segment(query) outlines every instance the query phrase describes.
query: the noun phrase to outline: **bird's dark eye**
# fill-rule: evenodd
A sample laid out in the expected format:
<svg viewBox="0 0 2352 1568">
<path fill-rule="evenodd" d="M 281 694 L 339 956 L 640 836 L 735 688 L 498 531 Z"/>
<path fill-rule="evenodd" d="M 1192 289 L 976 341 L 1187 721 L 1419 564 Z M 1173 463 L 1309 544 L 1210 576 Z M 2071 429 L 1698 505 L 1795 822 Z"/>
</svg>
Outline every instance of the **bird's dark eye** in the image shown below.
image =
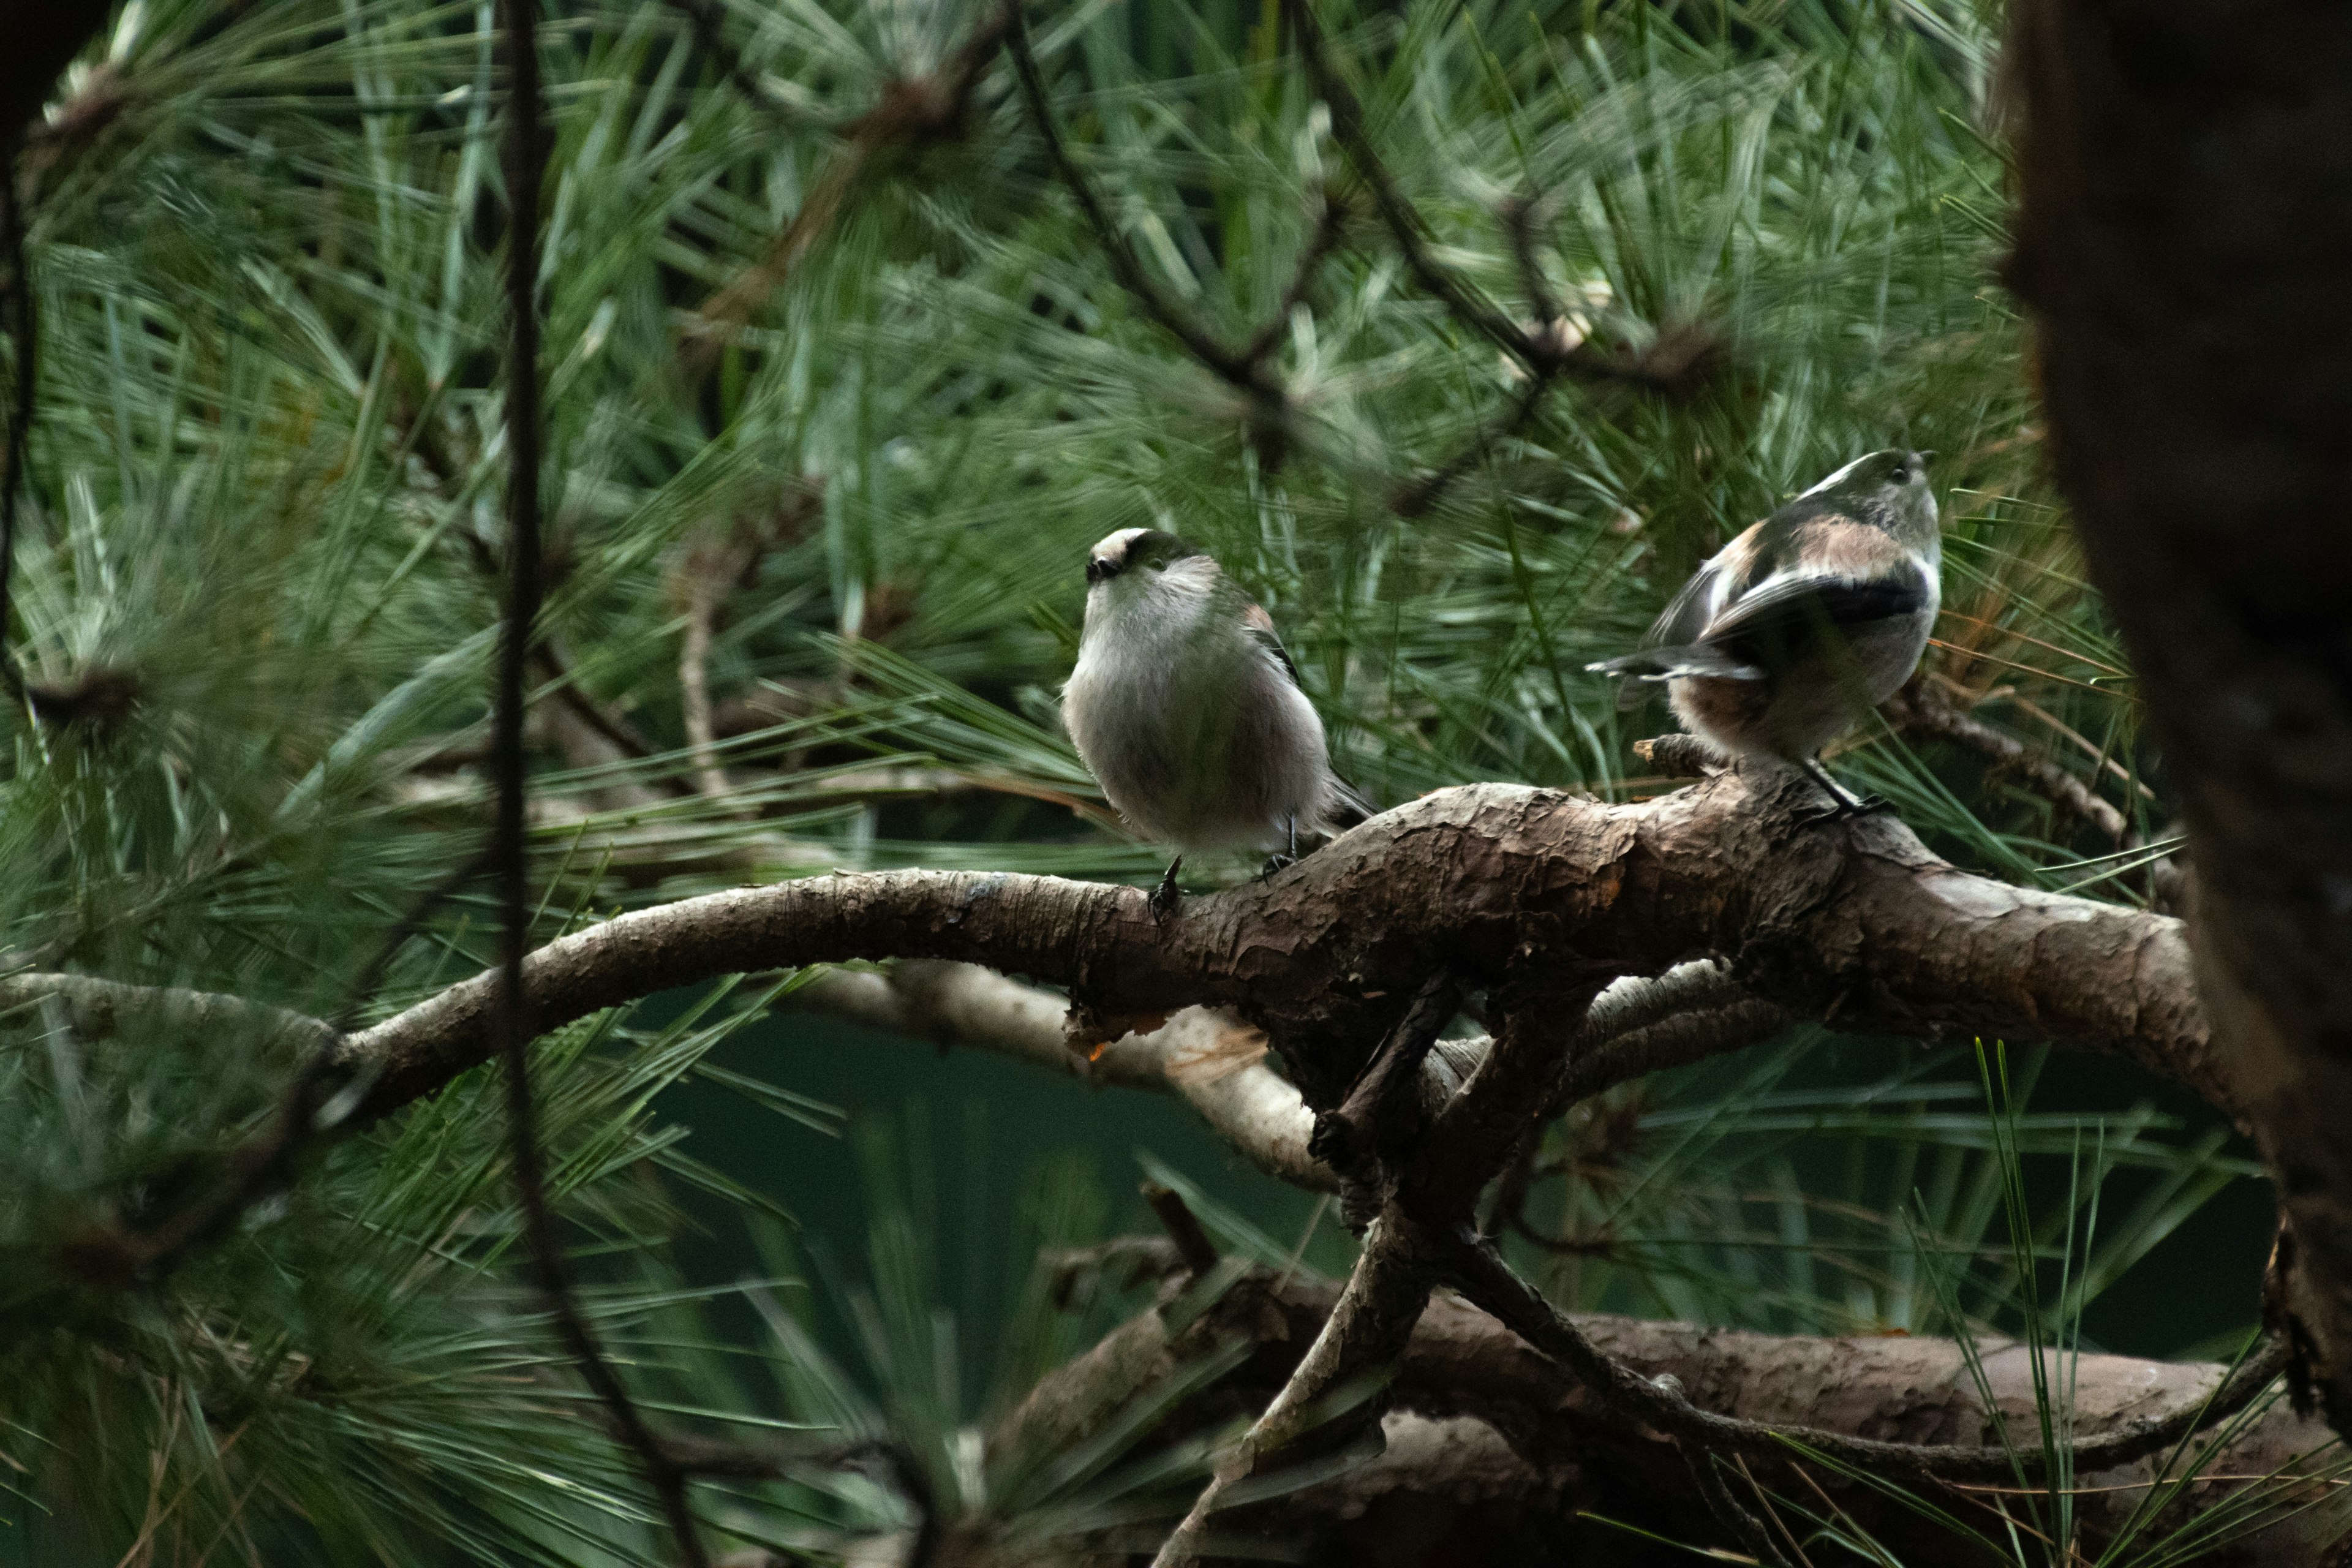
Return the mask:
<svg viewBox="0 0 2352 1568">
<path fill-rule="evenodd" d="M 1892 471 L 1891 477 L 1892 482 L 1899 485 L 1907 483 L 1910 477 L 1910 471 L 1906 464 L 1897 464 Z"/>
</svg>

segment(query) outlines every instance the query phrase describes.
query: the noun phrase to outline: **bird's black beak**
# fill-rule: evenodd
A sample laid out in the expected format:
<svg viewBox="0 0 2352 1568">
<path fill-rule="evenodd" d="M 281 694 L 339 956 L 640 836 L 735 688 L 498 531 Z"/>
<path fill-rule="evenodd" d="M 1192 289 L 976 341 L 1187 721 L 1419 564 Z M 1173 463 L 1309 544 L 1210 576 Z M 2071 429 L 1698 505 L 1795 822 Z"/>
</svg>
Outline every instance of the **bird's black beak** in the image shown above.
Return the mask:
<svg viewBox="0 0 2352 1568">
<path fill-rule="evenodd" d="M 1088 561 L 1086 570 L 1086 579 L 1089 585 L 1105 581 L 1117 574 L 1117 567 L 1107 559 L 1094 558 Z"/>
</svg>

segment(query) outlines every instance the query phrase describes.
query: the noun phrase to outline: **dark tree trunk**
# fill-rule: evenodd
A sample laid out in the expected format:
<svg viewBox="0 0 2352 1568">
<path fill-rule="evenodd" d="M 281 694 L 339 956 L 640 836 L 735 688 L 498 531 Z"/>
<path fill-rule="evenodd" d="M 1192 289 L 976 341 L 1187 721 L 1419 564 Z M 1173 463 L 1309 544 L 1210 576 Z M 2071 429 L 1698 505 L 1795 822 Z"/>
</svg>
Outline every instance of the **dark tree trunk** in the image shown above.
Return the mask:
<svg viewBox="0 0 2352 1568">
<path fill-rule="evenodd" d="M 2281 1291 L 2335 1426 L 2352 1432 L 2352 8 L 2337 0 L 2033 0 L 2018 10 L 2011 69 L 2025 111 L 2014 284 L 2035 310 L 2053 449 L 2093 572 L 2129 646 L 2147 713 L 2182 798 L 2198 880 L 2191 943 L 2217 1046 L 2276 1179 L 2291 1235 Z"/>
</svg>

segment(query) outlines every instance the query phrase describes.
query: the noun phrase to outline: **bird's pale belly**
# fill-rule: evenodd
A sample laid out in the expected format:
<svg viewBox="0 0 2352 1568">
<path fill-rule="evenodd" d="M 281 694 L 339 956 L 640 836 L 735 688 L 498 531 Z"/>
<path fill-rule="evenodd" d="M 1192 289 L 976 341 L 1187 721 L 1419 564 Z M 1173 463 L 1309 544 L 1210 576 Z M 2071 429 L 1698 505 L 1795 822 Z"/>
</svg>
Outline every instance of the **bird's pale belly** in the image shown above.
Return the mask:
<svg viewBox="0 0 2352 1568">
<path fill-rule="evenodd" d="M 1275 848 L 1286 843 L 1290 818 L 1307 827 L 1319 815 L 1320 746 L 1310 760 L 1301 755 L 1296 739 L 1271 732 L 1294 720 L 1276 693 L 1221 681 L 1210 690 L 1169 689 L 1170 670 L 1139 670 L 1131 682 L 1107 680 L 1092 670 L 1075 674 L 1073 687 L 1085 680 L 1082 719 L 1070 724 L 1074 742 L 1113 806 L 1141 834 L 1187 850 Z"/>
<path fill-rule="evenodd" d="M 1670 705 L 1689 731 L 1729 754 L 1768 757 L 1791 763 L 1804 762 L 1898 688 L 1916 666 L 1932 616 L 1922 613 L 1870 624 L 1834 650 L 1816 652 L 1754 681 L 1695 676 L 1670 682 Z"/>
</svg>

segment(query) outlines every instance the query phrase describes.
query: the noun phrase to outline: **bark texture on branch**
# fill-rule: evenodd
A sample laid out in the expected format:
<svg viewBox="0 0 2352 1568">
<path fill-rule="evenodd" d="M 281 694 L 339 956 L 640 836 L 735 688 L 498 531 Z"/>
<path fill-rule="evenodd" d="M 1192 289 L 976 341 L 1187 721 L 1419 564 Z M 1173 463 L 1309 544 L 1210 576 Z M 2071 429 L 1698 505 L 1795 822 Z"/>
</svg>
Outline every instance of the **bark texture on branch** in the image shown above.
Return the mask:
<svg viewBox="0 0 2352 1568">
<path fill-rule="evenodd" d="M 2248 1120 L 2274 1172 L 2296 1246 L 2284 1292 L 2337 1430 L 2352 1430 L 2352 1142 L 2343 1132 L 2352 1091 L 2352 9 L 2332 0 L 2038 0 L 2017 10 L 2011 67 L 2025 116 L 2014 283 L 2035 310 L 2054 456 L 2093 570 L 2124 635 L 2168 770 L 2179 784 L 2198 875 L 2198 975 Z"/>
<path fill-rule="evenodd" d="M 1193 1004 L 1224 1005 L 1266 1030 L 1311 1106 L 1332 1106 L 1424 978 L 1443 963 L 1473 986 L 1499 984 L 1507 970 L 1597 985 L 1613 974 L 1658 973 L 1694 956 L 1726 955 L 1755 997 L 1843 1028 L 1948 1038 L 2051 1039 L 2123 1057 L 2234 1114 L 2239 1096 L 2210 1045 L 2178 921 L 1966 875 L 1934 858 L 1900 823 L 1880 816 L 1834 827 L 1801 826 L 1806 785 L 1728 773 L 1642 805 L 1612 805 L 1548 791 L 1489 784 L 1443 791 L 1381 816 L 1270 880 L 1192 900 L 1165 927 L 1153 924 L 1140 889 L 1030 876 L 906 871 L 822 878 L 717 894 L 621 917 L 536 952 L 525 977 L 540 1028 L 721 973 L 858 958 L 927 957 L 968 961 L 1071 986 L 1087 1037 L 1116 1040 L 1132 1023 Z M 351 1038 L 349 1064 L 373 1076 L 361 1118 L 385 1114 L 485 1059 L 488 982 L 477 977 Z"/>
<path fill-rule="evenodd" d="M 1265 1035 L 1219 1008 L 1181 1009 L 1157 1030 L 1126 1035 L 1091 1057 L 1069 1050 L 1064 1029 L 1066 1005 L 1061 996 L 969 964 L 916 959 L 894 964 L 887 973 L 835 969 L 793 994 L 789 1005 L 940 1044 L 988 1049 L 1097 1085 L 1176 1093 L 1225 1140 L 1267 1175 L 1312 1191 L 1337 1191 L 1335 1173 L 1307 1152 L 1314 1120 L 1295 1089 L 1267 1065 Z"/>
<path fill-rule="evenodd" d="M 1227 1530 L 1252 1522 L 1270 1540 L 1307 1543 L 1310 1561 L 1385 1565 L 1518 1563 L 1569 1546 L 1606 1552 L 1623 1539 L 1578 1515 L 1587 1510 L 1702 1543 L 1715 1539 L 1677 1447 L 1654 1434 L 1630 1434 L 1580 1385 L 1486 1315 L 1442 1292 L 1428 1302 L 1395 1368 L 1385 1426 L 1391 1451 L 1370 1465 L 1254 1514 L 1219 1516 Z M 1934 1446 L 1977 1446 L 1990 1435 L 1975 1387 L 1955 1342 L 1928 1337 L 1785 1337 L 1582 1313 L 1576 1322 L 1611 1354 L 1647 1377 L 1674 1376 L 1697 1405 L 1752 1420 Z M 989 1439 L 992 1457 L 1060 1451 L 1101 1429 L 1130 1399 L 1222 1345 L 1247 1342 L 1253 1352 L 1229 1377 L 1178 1412 L 1173 1426 L 1225 1420 L 1235 1398 L 1254 1410 L 1282 1386 L 1323 1328 L 1338 1291 L 1331 1284 L 1253 1274 L 1194 1321 L 1156 1307 L 1122 1324 L 1090 1352 L 1045 1379 Z M 2089 1354 L 2080 1360 L 2077 1404 L 2081 1435 L 2095 1436 L 2203 1398 L 2223 1369 Z M 2203 1562 L 2280 1568 L 2318 1565 L 2352 1521 L 2352 1502 L 2316 1484 L 2284 1490 L 2269 1527 Z M 2327 1434 L 2280 1403 L 2264 1411 L 2223 1451 L 2201 1456 L 2196 1473 L 2221 1478 L 2192 1488 L 2191 1506 L 2207 1508 L 2271 1471 L 2294 1468 Z M 1818 1469 L 1814 1478 L 1914 1568 L 1983 1560 L 1953 1534 Z M 2092 1549 L 2125 1523 L 2159 1465 L 2148 1462 L 2079 1477 L 2075 1504 Z M 2032 1371 L 2026 1348 L 1997 1340 L 1979 1345 L 1993 1395 L 2020 1442 L 2035 1441 Z M 1962 1489 L 1942 1493 L 1942 1503 L 1980 1528 L 1996 1527 L 1997 1492 Z M 1769 1484 L 1811 1496 L 1789 1472 L 1759 1473 Z"/>
</svg>

